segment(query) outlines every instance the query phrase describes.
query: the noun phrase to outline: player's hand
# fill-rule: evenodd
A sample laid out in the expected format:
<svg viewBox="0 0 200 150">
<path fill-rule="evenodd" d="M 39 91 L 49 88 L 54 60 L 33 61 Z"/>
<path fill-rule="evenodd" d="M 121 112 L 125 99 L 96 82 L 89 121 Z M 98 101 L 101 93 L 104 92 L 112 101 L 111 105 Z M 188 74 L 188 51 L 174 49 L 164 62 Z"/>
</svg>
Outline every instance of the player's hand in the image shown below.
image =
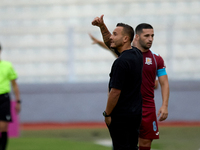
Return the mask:
<svg viewBox="0 0 200 150">
<path fill-rule="evenodd" d="M 104 15 L 99 16 L 101 17 L 96 17 L 92 22 L 93 27 L 94 26 L 96 26 L 100 27 L 104 25 L 104 23 L 103 19 Z"/>
<path fill-rule="evenodd" d="M 168 115 L 168 107 L 166 106 L 161 106 L 161 108 L 159 109 L 157 117 L 159 117 L 159 121 L 163 121 L 167 119 Z"/>
<path fill-rule="evenodd" d="M 20 113 L 21 108 L 21 104 L 20 103 L 16 103 L 15 109 L 18 115 L 19 111 Z"/>
<path fill-rule="evenodd" d="M 105 122 L 108 127 L 111 123 L 111 117 L 105 117 Z"/>
<path fill-rule="evenodd" d="M 92 44 L 97 44 L 98 42 L 98 41 L 94 36 L 89 33 L 90 38 L 94 41 L 93 42 Z"/>
</svg>

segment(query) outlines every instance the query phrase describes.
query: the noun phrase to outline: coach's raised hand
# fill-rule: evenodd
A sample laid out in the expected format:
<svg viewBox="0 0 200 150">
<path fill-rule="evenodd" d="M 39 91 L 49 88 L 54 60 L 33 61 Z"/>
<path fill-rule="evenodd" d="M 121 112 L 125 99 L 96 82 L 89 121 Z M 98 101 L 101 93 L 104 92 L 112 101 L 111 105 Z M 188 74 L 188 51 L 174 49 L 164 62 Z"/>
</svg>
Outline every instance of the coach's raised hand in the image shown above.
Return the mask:
<svg viewBox="0 0 200 150">
<path fill-rule="evenodd" d="M 97 17 L 92 21 L 92 25 L 94 26 L 98 26 L 100 28 L 104 42 L 108 48 L 109 46 L 110 48 L 110 38 L 111 34 L 107 28 L 105 24 L 103 19 L 104 15 L 99 16 L 101 17 Z"/>
<path fill-rule="evenodd" d="M 92 25 L 97 26 L 99 27 L 104 26 L 104 22 L 103 19 L 104 15 L 99 16 L 101 17 L 97 17 L 92 21 Z"/>
</svg>

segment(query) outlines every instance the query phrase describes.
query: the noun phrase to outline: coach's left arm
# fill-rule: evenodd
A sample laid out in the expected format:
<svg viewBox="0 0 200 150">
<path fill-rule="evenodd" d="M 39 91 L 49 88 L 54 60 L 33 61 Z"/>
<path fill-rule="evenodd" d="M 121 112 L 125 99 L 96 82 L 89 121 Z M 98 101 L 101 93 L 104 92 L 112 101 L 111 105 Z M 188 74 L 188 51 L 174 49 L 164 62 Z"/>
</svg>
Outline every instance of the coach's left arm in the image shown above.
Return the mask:
<svg viewBox="0 0 200 150">
<path fill-rule="evenodd" d="M 161 121 L 165 120 L 168 116 L 168 109 L 169 93 L 170 93 L 169 91 L 169 87 L 168 76 L 166 75 L 165 75 L 158 77 L 158 79 L 161 87 L 162 99 L 162 105 L 158 112 L 159 121 Z"/>
</svg>

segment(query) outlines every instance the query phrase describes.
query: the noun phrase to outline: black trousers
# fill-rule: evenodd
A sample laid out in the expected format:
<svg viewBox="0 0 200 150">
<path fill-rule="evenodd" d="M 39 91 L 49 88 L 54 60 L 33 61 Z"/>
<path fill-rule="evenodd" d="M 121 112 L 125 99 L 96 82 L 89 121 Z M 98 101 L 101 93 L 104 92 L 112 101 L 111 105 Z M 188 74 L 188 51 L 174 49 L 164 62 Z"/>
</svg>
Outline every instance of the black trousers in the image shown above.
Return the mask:
<svg viewBox="0 0 200 150">
<path fill-rule="evenodd" d="M 112 141 L 113 145 L 113 149 L 116 150 L 138 150 L 138 140 L 140 124 L 141 124 L 142 115 L 138 115 L 138 116 L 114 117 L 110 117 L 112 118 L 111 123 L 108 127 Z"/>
</svg>

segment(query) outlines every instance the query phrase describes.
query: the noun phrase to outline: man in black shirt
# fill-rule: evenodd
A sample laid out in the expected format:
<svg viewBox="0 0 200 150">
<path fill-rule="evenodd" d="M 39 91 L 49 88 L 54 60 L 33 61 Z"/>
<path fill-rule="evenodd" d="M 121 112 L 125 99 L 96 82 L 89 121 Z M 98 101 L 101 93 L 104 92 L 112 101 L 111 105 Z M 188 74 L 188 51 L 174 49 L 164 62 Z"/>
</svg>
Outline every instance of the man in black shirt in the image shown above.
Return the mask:
<svg viewBox="0 0 200 150">
<path fill-rule="evenodd" d="M 108 39 L 104 39 L 104 42 L 111 41 L 109 45 L 113 49 L 121 55 L 113 63 L 110 75 L 109 88 L 109 94 L 106 109 L 103 114 L 105 117 L 105 122 L 108 127 L 113 144 L 114 150 L 136 150 L 138 149 L 137 145 L 138 141 L 139 129 L 141 121 L 142 115 L 142 98 L 140 90 L 142 81 L 142 77 L 143 57 L 141 51 L 136 48 L 130 46 L 134 36 L 134 31 L 132 27 L 126 24 L 118 23 L 114 30 L 112 35 L 109 35 Z M 92 25 L 98 26 L 103 34 L 107 29 L 103 21 L 103 17 L 97 17 L 93 20 Z"/>
</svg>

